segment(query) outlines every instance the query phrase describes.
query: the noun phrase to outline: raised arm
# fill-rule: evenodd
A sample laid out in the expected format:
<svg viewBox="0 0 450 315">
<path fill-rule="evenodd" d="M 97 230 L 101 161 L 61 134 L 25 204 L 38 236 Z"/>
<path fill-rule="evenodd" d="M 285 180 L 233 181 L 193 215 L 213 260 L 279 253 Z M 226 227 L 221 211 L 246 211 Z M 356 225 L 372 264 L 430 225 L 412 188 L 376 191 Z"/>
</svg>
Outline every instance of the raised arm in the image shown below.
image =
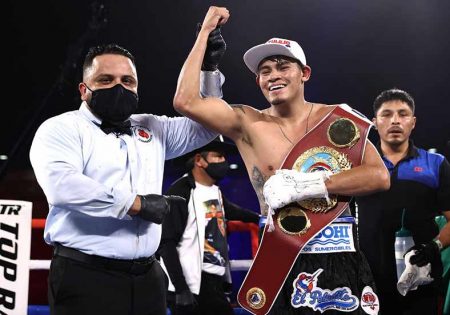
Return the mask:
<svg viewBox="0 0 450 315">
<path fill-rule="evenodd" d="M 229 13 L 227 9 L 222 7 L 210 7 L 203 22 L 195 43 L 187 59 L 184 64 L 179 76 L 176 93 L 174 97 L 174 108 L 180 113 L 202 124 L 207 127 L 227 136 L 233 139 L 237 138 L 241 132 L 240 127 L 240 113 L 236 111 L 224 101 L 219 98 L 210 97 L 204 98 L 199 94 L 200 84 L 200 74 L 202 63 L 207 45 L 208 35 L 218 26 L 224 25 L 227 21 L 229 17 Z"/>
</svg>

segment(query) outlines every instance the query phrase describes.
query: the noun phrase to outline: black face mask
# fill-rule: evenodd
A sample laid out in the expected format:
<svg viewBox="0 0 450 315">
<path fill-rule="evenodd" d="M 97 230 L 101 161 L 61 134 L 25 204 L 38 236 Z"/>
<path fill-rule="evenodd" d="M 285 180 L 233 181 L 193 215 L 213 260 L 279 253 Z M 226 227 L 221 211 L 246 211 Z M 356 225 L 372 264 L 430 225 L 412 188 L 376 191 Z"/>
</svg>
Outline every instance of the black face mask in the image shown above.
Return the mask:
<svg viewBox="0 0 450 315">
<path fill-rule="evenodd" d="M 111 122 L 123 122 L 136 112 L 138 107 L 138 95 L 122 86 L 121 84 L 118 84 L 113 87 L 109 88 L 93 90 L 86 86 L 92 93 L 91 101 L 87 103 L 93 112 L 103 120 Z"/>
<path fill-rule="evenodd" d="M 206 173 L 212 178 L 216 180 L 219 180 L 225 177 L 229 168 L 229 165 L 227 161 L 223 161 L 225 162 L 213 163 L 209 163 L 208 161 L 208 165 L 205 169 Z"/>
</svg>

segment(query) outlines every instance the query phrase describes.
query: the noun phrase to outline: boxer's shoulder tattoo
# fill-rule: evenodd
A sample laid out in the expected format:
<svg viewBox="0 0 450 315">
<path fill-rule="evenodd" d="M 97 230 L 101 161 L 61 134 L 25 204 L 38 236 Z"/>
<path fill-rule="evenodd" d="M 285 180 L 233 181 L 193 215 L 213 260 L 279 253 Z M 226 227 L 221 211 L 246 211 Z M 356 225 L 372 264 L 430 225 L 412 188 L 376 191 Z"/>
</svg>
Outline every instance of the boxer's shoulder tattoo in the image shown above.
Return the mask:
<svg viewBox="0 0 450 315">
<path fill-rule="evenodd" d="M 258 185 L 263 185 L 267 177 L 260 171 L 258 167 L 254 166 L 252 170 L 252 179 L 254 182 L 260 184 Z"/>
<path fill-rule="evenodd" d="M 264 184 L 267 179 L 267 177 L 260 171 L 258 167 L 254 166 L 252 170 L 251 179 L 254 188 L 260 205 L 261 213 L 261 214 L 266 215 L 267 215 L 268 211 L 268 207 L 265 202 L 263 194 L 263 190 Z"/>
</svg>

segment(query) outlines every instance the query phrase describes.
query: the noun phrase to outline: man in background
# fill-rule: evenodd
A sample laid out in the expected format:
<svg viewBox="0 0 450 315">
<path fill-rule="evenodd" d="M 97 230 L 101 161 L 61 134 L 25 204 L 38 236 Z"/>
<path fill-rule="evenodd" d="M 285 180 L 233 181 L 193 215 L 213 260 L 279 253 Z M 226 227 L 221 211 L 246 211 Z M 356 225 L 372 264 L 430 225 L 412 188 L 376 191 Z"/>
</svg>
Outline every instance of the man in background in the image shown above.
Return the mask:
<svg viewBox="0 0 450 315">
<path fill-rule="evenodd" d="M 373 272 L 380 300 L 382 314 L 438 314 L 438 301 L 442 272 L 442 264 L 440 258 L 440 250 L 450 245 L 450 223 L 446 223 L 440 232 L 434 218 L 439 214 L 444 215 L 448 221 L 450 217 L 450 165 L 444 156 L 416 147 L 410 137 L 416 123 L 414 100 L 409 93 L 398 89 L 390 89 L 379 94 L 373 103 L 374 116 L 373 120 L 380 138 L 378 150 L 391 176 L 391 188 L 387 191 L 357 198 L 359 213 L 359 234 L 361 248 L 366 256 Z M 395 266 L 394 246 L 395 232 L 402 227 L 402 214 L 404 210 L 404 227 L 412 232 L 415 244 L 416 255 L 412 256 L 410 262 L 420 267 L 431 264 L 431 277 L 435 280 L 428 285 L 420 285 L 417 290 L 409 291 L 403 298 L 397 290 L 397 276 Z"/>
<path fill-rule="evenodd" d="M 163 225 L 161 245 L 158 251 L 162 258 L 169 275 L 171 282 L 168 294 L 168 305 L 173 315 L 200 314 L 204 315 L 215 314 L 234 314 L 226 295 L 224 289 L 228 282 L 229 270 L 228 248 L 226 230 L 226 223 L 230 220 L 258 223 L 259 215 L 252 211 L 244 209 L 228 200 L 217 186 L 217 182 L 226 176 L 229 166 L 225 154 L 236 150 L 234 145 L 223 141 L 222 136 L 213 141 L 205 146 L 185 156 L 187 175 L 179 179 L 170 186 L 166 193 L 170 195 L 182 196 L 186 201 L 184 207 L 179 207 L 171 211 Z"/>
</svg>

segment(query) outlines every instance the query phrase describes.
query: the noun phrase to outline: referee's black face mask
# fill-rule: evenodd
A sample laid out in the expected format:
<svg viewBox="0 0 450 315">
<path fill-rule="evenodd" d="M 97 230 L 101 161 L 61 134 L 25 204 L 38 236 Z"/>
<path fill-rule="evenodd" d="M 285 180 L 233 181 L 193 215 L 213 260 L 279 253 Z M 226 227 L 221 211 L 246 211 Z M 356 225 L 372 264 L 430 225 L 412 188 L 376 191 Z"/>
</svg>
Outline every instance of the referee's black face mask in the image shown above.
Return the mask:
<svg viewBox="0 0 450 315">
<path fill-rule="evenodd" d="M 92 92 L 92 96 L 88 104 L 92 111 L 103 120 L 111 122 L 123 122 L 136 112 L 138 107 L 138 95 L 135 93 L 125 88 L 120 83 L 110 88 L 92 90 L 85 84 L 86 88 Z"/>
</svg>

